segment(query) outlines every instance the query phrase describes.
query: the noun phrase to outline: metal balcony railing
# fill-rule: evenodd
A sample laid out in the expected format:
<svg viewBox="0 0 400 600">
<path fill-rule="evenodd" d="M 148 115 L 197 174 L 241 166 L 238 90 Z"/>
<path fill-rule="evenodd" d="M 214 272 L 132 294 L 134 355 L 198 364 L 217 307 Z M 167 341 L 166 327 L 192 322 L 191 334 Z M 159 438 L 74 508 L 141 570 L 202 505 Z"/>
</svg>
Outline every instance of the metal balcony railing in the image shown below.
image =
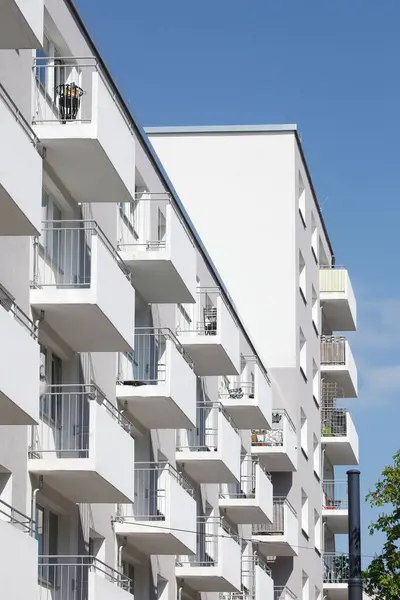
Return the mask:
<svg viewBox="0 0 400 600">
<path fill-rule="evenodd" d="M 321 365 L 346 365 L 346 338 L 342 336 L 321 336 L 320 348 L 321 356 Z"/>
<path fill-rule="evenodd" d="M 0 86 L 0 96 L 3 102 L 10 112 L 14 118 L 19 124 L 29 140 L 43 159 L 44 156 L 43 147 L 39 139 L 32 129 L 30 125 L 26 120 L 13 100 L 7 91 L 1 83 Z"/>
<path fill-rule="evenodd" d="M 349 576 L 349 559 L 347 554 L 341 553 L 323 553 L 323 565 L 324 569 L 323 576 L 324 583 L 336 583 L 340 584 L 347 583 Z"/>
<path fill-rule="evenodd" d="M 297 600 L 297 596 L 286 586 L 274 586 L 274 600 Z"/>
<path fill-rule="evenodd" d="M 347 437 L 347 409 L 341 408 L 321 408 L 321 433 L 323 437 Z"/>
<path fill-rule="evenodd" d="M 227 310 L 236 324 L 236 319 L 229 306 L 225 301 L 219 288 L 215 287 L 203 288 L 198 287 L 197 291 L 196 304 L 189 307 L 190 313 L 182 312 L 178 312 L 178 321 L 176 331 L 177 335 L 192 333 L 200 335 L 214 336 L 218 334 L 220 325 L 220 318 L 218 308 L 218 299 L 220 298 Z"/>
<path fill-rule="evenodd" d="M 15 302 L 15 300 L 7 290 L 0 284 L 0 307 L 11 315 L 29 334 L 29 335 L 35 339 L 38 339 L 38 332 L 37 327 L 34 323 L 18 306 Z"/>
<path fill-rule="evenodd" d="M 126 522 L 138 520 L 143 521 L 162 521 L 166 520 L 168 478 L 174 479 L 190 496 L 194 497 L 194 489 L 185 477 L 174 468 L 169 462 L 140 463 L 135 463 L 135 474 L 134 481 L 135 489 L 135 502 L 132 504 L 119 504 L 117 508 L 117 520 L 121 522 Z"/>
<path fill-rule="evenodd" d="M 297 517 L 296 511 L 286 497 L 280 496 L 273 496 L 273 522 L 269 524 L 261 524 L 253 525 L 253 535 L 285 535 L 285 506 L 292 512 L 295 517 Z"/>
<path fill-rule="evenodd" d="M 127 279 L 131 279 L 130 271 L 122 260 L 117 251 L 99 226 L 95 220 L 55 220 L 42 222 L 42 236 L 34 238 L 33 280 L 31 286 L 35 288 L 47 287 L 66 288 L 89 288 L 92 283 L 92 265 L 91 261 L 92 241 L 93 236 L 97 236 L 110 254 Z"/>
<path fill-rule="evenodd" d="M 234 498 L 243 499 L 255 498 L 256 494 L 256 488 L 257 482 L 256 469 L 257 465 L 271 481 L 271 475 L 261 463 L 260 463 L 256 457 L 246 456 L 241 464 L 241 471 L 240 482 L 237 484 L 220 484 L 219 491 L 219 499 L 230 499 Z"/>
<path fill-rule="evenodd" d="M 197 452 L 208 451 L 217 451 L 220 443 L 219 437 L 218 418 L 220 412 L 238 434 L 238 430 L 233 420 L 220 403 L 208 402 L 197 406 L 196 411 L 196 417 L 197 427 L 188 429 L 180 429 L 176 430 L 176 449 L 179 451 L 188 450 Z"/>
<path fill-rule="evenodd" d="M 117 383 L 136 386 L 165 384 L 168 376 L 167 347 L 168 339 L 172 342 L 179 353 L 193 370 L 193 364 L 190 357 L 172 331 L 167 328 L 136 328 L 135 332 L 134 351 L 127 353 L 119 353 L 118 358 L 118 376 Z"/>
<path fill-rule="evenodd" d="M 241 355 L 241 371 L 242 375 L 228 377 L 224 376 L 220 378 L 219 395 L 219 399 L 254 399 L 256 391 L 255 388 L 254 365 L 256 363 L 264 376 L 269 386 L 271 386 L 271 381 L 267 372 L 263 365 L 260 362 L 257 356 L 253 355 L 245 356 Z"/>
<path fill-rule="evenodd" d="M 108 401 L 99 388 L 93 384 L 63 384 L 48 386 L 47 391 L 40 399 L 39 416 L 40 424 L 32 427 L 32 438 L 29 458 L 89 458 L 90 440 L 94 433 L 90 429 L 90 403 L 96 403 L 103 407 L 112 418 L 127 432 L 131 433 L 131 424 L 118 408 Z"/>
<path fill-rule="evenodd" d="M 242 556 L 242 591 L 238 592 L 224 592 L 219 594 L 219 600 L 254 600 L 256 596 L 256 575 L 255 571 L 256 567 L 261 568 L 269 577 L 273 577 L 271 570 L 268 566 L 257 554 L 252 556 Z"/>
<path fill-rule="evenodd" d="M 133 589 L 132 580 L 120 572 L 114 569 L 93 556 L 87 555 L 76 556 L 66 555 L 39 555 L 38 578 L 39 596 L 39 600 L 54 600 L 55 596 L 64 600 L 89 600 L 92 596 L 89 592 L 89 573 L 93 573 L 126 591 L 132 593 Z"/>
<path fill-rule="evenodd" d="M 326 266 L 320 266 L 319 277 L 319 284 L 320 292 L 324 293 L 345 293 L 346 289 L 347 271 L 345 267 L 336 266 L 334 267 L 328 265 Z"/>
<path fill-rule="evenodd" d="M 35 527 L 35 522 L 29 517 L 4 501 L 0 499 L 0 520 L 5 521 L 11 524 L 21 530 L 21 531 L 30 535 L 34 535 Z"/>
<path fill-rule="evenodd" d="M 287 412 L 283 409 L 274 409 L 272 415 L 272 428 L 268 430 L 266 429 L 252 430 L 252 438 L 251 436 L 252 446 L 283 446 L 284 442 L 284 421 L 286 420 L 290 429 L 295 433 L 296 429 L 294 424 Z"/>
<path fill-rule="evenodd" d="M 344 510 L 348 508 L 347 482 L 344 480 L 323 480 L 323 508 L 327 510 Z"/>
<path fill-rule="evenodd" d="M 223 517 L 208 517 L 204 516 L 197 518 L 197 549 L 195 555 L 177 555 L 176 560 L 176 566 L 210 567 L 217 566 L 218 562 L 218 555 L 219 537 L 224 536 L 229 537 L 238 544 L 240 544 L 240 538 L 238 534 Z"/>
</svg>

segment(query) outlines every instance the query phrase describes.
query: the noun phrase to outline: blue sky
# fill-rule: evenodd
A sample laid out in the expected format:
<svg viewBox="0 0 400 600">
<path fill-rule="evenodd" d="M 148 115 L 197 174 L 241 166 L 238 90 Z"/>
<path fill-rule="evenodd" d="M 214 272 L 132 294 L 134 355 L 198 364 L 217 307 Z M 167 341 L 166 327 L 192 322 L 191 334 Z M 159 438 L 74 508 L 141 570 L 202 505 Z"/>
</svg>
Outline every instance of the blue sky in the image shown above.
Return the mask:
<svg viewBox="0 0 400 600">
<path fill-rule="evenodd" d="M 95 0 L 75 0 L 86 24 L 132 111 L 142 125 L 234 124 L 247 123 L 297 123 L 318 195 L 339 263 L 348 266 L 358 299 L 359 331 L 350 342 L 359 365 L 360 397 L 349 402 L 359 434 L 363 493 L 370 488 L 400 445 L 400 356 L 399 187 L 400 79 L 398 75 L 400 46 L 400 3 L 395 0 L 302 0 L 203 0 L 197 3 L 189 0 L 114 0 L 110 2 Z M 374 513 L 363 505 L 363 554 L 368 556 L 379 550 L 380 537 L 368 538 L 366 527 Z"/>
</svg>

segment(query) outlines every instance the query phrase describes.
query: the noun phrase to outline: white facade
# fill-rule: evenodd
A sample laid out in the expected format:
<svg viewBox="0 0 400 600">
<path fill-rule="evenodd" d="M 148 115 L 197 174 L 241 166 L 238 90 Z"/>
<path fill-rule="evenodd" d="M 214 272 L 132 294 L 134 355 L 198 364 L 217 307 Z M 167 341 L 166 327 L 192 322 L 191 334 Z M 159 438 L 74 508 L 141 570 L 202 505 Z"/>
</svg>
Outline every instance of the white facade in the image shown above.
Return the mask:
<svg viewBox="0 0 400 600">
<path fill-rule="evenodd" d="M 333 258 L 310 194 L 305 209 L 314 212 L 319 238 L 315 260 L 291 202 L 300 169 L 304 183 L 308 183 L 293 133 L 268 137 L 268 156 L 277 162 L 270 174 L 248 155 L 236 175 L 245 178 L 224 191 L 215 184 L 215 164 L 200 176 L 211 184 L 190 187 L 202 159 L 194 139 L 193 160 L 171 165 L 167 146 L 159 151 L 182 198 L 178 198 L 146 135 L 133 120 L 70 0 L 3 0 L 0 10 L 0 235 L 0 330 L 3 341 L 0 372 L 0 582 L 8 600 L 128 600 L 132 595 L 144 600 L 314 600 L 313 588 L 341 593 L 344 582 L 335 556 L 334 535 L 345 530 L 345 505 L 335 515 L 334 465 L 358 460 L 358 438 L 350 416 L 334 403 L 341 385 L 353 397 L 357 391 L 356 367 L 346 340 L 333 338 L 340 329 L 355 329 L 356 304 L 347 272 L 336 279 L 326 272 L 320 297 L 317 264 L 329 268 Z M 264 178 L 259 190 L 267 199 L 258 218 L 255 206 L 225 215 L 229 203 L 241 202 L 242 190 L 258 185 L 257 177 Z M 310 305 L 297 297 L 298 246 L 308 266 L 304 292 Z M 216 162 L 223 171 L 234 157 L 228 143 Z M 209 204 L 210 228 L 199 216 L 196 203 Z M 306 493 L 309 516 L 302 526 L 301 486 Z M 320 365 L 319 332 L 325 336 L 325 372 Z M 325 522 L 314 541 L 314 509 Z M 299 326 L 307 340 L 307 360 L 300 348 Z M 305 595 L 301 570 L 307 571 L 309 596 Z M 325 374 L 324 405 L 319 385 L 321 371 Z M 219 154 L 217 135 L 207 152 Z M 300 417 L 300 406 L 307 412 L 307 429 Z M 320 320 L 319 299 L 329 315 Z M 246 222 L 248 209 L 259 223 Z M 203 189 L 211 190 L 205 199 L 195 195 Z M 326 551 L 325 570 L 320 556 Z"/>
</svg>

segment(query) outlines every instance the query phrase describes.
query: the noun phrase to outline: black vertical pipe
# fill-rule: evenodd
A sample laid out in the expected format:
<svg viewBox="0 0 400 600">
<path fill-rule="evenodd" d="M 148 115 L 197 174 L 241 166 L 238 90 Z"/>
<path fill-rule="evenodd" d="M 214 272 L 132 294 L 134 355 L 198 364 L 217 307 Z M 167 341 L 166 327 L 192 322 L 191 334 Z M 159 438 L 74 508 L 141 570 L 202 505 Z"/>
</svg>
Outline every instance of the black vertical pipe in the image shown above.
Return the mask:
<svg viewBox="0 0 400 600">
<path fill-rule="evenodd" d="M 348 591 L 348 600 L 362 600 L 363 591 L 362 587 L 361 566 L 361 529 L 360 506 L 360 471 L 356 470 L 347 470 L 348 494 L 348 513 L 349 535 L 349 568 Z"/>
</svg>

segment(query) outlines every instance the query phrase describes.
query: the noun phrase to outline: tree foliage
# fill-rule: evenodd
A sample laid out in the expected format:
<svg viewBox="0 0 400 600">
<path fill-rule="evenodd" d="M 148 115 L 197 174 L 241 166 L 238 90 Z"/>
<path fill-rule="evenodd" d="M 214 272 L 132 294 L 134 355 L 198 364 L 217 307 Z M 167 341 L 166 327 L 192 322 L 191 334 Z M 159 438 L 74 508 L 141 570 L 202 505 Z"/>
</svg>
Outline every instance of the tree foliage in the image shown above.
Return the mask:
<svg viewBox="0 0 400 600">
<path fill-rule="evenodd" d="M 385 542 L 380 553 L 375 556 L 366 570 L 363 574 L 364 588 L 368 595 L 381 600 L 400 600 L 400 450 L 393 457 L 394 463 L 383 470 L 381 479 L 376 484 L 375 491 L 370 492 L 366 499 L 373 508 L 383 508 L 385 512 L 380 513 L 376 521 L 372 522 L 369 527 L 369 532 L 372 537 L 377 532 L 383 533 L 385 537 Z"/>
</svg>

